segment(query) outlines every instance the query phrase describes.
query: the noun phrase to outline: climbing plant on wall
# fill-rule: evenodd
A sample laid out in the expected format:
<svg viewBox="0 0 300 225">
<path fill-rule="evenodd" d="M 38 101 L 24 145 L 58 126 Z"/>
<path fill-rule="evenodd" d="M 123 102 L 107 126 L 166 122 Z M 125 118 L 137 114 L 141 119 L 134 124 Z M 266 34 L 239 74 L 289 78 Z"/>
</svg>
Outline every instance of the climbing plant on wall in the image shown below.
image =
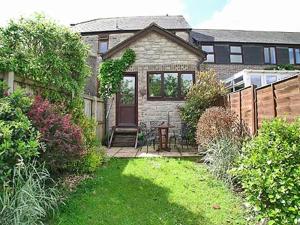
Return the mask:
<svg viewBox="0 0 300 225">
<path fill-rule="evenodd" d="M 89 68 L 86 62 L 88 54 L 88 47 L 82 41 L 79 34 L 72 31 L 68 27 L 61 26 L 52 21 L 47 19 L 42 15 L 37 14 L 26 19 L 22 17 L 20 20 L 12 21 L 5 27 L 0 29 L 0 72 L 4 72 L 13 71 L 19 76 L 36 82 L 43 87 L 43 96 L 54 102 L 64 102 L 68 110 L 80 114 L 82 110 L 82 96 L 86 79 L 89 73 Z"/>
<path fill-rule="evenodd" d="M 126 50 L 120 59 L 112 59 L 104 61 L 101 66 L 99 72 L 99 76 L 98 76 L 100 83 L 99 92 L 101 96 L 103 99 L 107 99 L 119 91 L 120 85 L 123 78 L 124 73 L 135 61 L 136 56 L 135 52 L 131 49 L 126 49 Z"/>
</svg>

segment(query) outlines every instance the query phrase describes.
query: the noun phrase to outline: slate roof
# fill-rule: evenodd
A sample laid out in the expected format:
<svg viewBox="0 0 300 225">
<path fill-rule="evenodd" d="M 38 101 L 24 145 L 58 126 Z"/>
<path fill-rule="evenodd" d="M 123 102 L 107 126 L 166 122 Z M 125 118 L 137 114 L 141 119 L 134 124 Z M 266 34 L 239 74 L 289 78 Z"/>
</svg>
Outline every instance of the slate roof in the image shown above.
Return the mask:
<svg viewBox="0 0 300 225">
<path fill-rule="evenodd" d="M 191 35 L 192 38 L 198 41 L 209 42 L 232 42 L 255 43 L 260 43 L 281 44 L 300 44 L 300 32 L 287 32 L 265 31 L 256 31 L 234 30 L 228 30 L 206 29 L 193 29 Z"/>
<path fill-rule="evenodd" d="M 129 30 L 141 30 L 145 28 L 151 24 L 151 23 L 155 23 L 162 27 L 166 29 L 172 30 L 181 29 L 192 29 L 188 23 L 183 16 L 179 15 L 172 16 L 166 15 L 168 16 L 147 16 L 125 17 L 103 18 L 96 19 L 75 24 L 71 25 L 74 30 L 81 33 L 96 32 L 110 31 Z"/>
</svg>

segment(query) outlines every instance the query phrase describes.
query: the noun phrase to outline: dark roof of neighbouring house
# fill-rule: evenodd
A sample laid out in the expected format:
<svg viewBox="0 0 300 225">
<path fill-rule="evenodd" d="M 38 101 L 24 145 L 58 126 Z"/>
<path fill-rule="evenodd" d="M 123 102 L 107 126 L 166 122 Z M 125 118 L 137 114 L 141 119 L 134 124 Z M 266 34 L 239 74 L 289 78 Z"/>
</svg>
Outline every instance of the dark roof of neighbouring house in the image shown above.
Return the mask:
<svg viewBox="0 0 300 225">
<path fill-rule="evenodd" d="M 102 55 L 102 58 L 105 59 L 109 58 L 118 52 L 125 48 L 126 48 L 132 43 L 141 38 L 145 36 L 151 32 L 155 32 L 174 42 L 188 50 L 203 59 L 206 57 L 206 53 L 197 47 L 193 45 L 169 31 L 161 27 L 155 23 L 151 23 L 151 24 L 142 30 L 136 33 L 132 36 L 115 46 Z"/>
<path fill-rule="evenodd" d="M 128 31 L 133 30 L 135 31 L 144 29 L 152 23 L 156 23 L 157 24 L 165 29 L 173 30 L 192 29 L 188 23 L 182 15 L 175 15 L 174 16 L 168 15 L 165 16 L 147 16 L 125 17 L 105 18 L 101 18 L 70 25 L 74 30 L 81 33 L 113 31 L 120 31 L 124 30 Z"/>
<path fill-rule="evenodd" d="M 207 29 L 193 29 L 191 33 L 191 37 L 197 41 L 204 42 L 228 42 L 259 43 L 282 44 L 300 44 L 300 32 L 289 32 L 267 31 L 257 31 L 235 30 L 229 30 Z"/>
</svg>

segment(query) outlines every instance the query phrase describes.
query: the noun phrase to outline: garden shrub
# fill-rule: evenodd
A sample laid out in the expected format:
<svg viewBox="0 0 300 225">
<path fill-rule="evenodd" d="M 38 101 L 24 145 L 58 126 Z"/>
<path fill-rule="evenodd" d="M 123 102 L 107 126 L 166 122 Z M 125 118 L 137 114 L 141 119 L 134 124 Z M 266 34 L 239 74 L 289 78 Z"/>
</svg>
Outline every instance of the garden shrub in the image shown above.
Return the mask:
<svg viewBox="0 0 300 225">
<path fill-rule="evenodd" d="M 53 102 L 65 102 L 66 107 L 70 111 L 77 108 L 77 106 L 83 107 L 82 99 L 82 95 L 86 81 L 86 79 L 89 75 L 89 68 L 87 64 L 88 48 L 86 44 L 82 41 L 79 33 L 73 32 L 70 28 L 59 25 L 41 15 L 37 14 L 28 18 L 22 18 L 18 20 L 11 20 L 8 25 L 0 29 L 0 72 L 7 72 L 12 71 L 20 76 L 38 83 L 38 85 L 44 87 L 42 95 Z"/>
<path fill-rule="evenodd" d="M 43 224 L 43 220 L 52 210 L 52 212 L 57 208 L 59 196 L 53 181 L 50 177 L 50 175 L 46 168 L 42 166 L 39 166 L 34 162 L 27 164 L 21 164 L 14 167 L 12 181 L 12 186 L 5 186 L 3 191 L 0 195 L 0 225 L 32 225 Z"/>
<path fill-rule="evenodd" d="M 208 144 L 205 152 L 204 161 L 208 166 L 209 171 L 217 178 L 222 180 L 230 186 L 236 185 L 235 177 L 229 172 L 236 166 L 236 162 L 241 154 L 241 144 L 227 137 L 223 137 L 213 141 Z"/>
<path fill-rule="evenodd" d="M 268 225 L 283 225 L 300 224 L 300 132 L 300 120 L 290 124 L 282 119 L 275 119 L 268 122 L 264 122 L 257 136 L 255 137 L 244 146 L 239 168 L 235 172 L 240 178 L 248 200 L 256 211 L 259 219 L 266 218 L 269 220 Z"/>
<path fill-rule="evenodd" d="M 135 61 L 136 56 L 135 52 L 131 49 L 126 49 L 124 53 L 120 59 L 114 59 L 105 60 L 101 65 L 101 66 L 99 70 L 99 76 L 98 76 L 100 83 L 99 89 L 99 93 L 103 99 L 107 99 L 118 92 L 119 91 L 121 82 L 123 78 L 124 73 Z"/>
<path fill-rule="evenodd" d="M 8 89 L 8 88 L 7 84 L 3 81 L 0 80 L 0 98 L 2 98 L 8 95 L 7 91 Z"/>
<path fill-rule="evenodd" d="M 105 162 L 105 155 L 104 150 L 98 147 L 93 147 L 93 148 L 88 150 L 87 154 L 79 161 L 74 165 L 76 166 L 72 166 L 72 168 L 76 168 L 76 172 L 83 173 L 90 173 L 95 172 L 98 167 Z"/>
<path fill-rule="evenodd" d="M 78 123 L 78 124 L 81 128 L 82 129 L 85 146 L 88 149 L 90 149 L 94 147 L 100 147 L 101 145 L 100 141 L 97 139 L 96 132 L 96 123 L 95 119 L 86 117 L 84 114 L 83 116 L 79 118 Z"/>
<path fill-rule="evenodd" d="M 225 137 L 237 142 L 241 142 L 248 134 L 246 126 L 242 123 L 240 121 L 235 113 L 223 107 L 212 107 L 205 110 L 205 111 L 201 116 L 198 122 L 197 127 L 196 138 L 197 144 L 205 147 L 211 142 L 219 139 Z"/>
<path fill-rule="evenodd" d="M 225 87 L 217 78 L 216 73 L 212 70 L 207 71 L 203 71 L 197 74 L 197 79 L 196 77 L 197 82 L 192 86 L 187 95 L 185 104 L 179 108 L 181 117 L 184 122 L 188 124 L 190 134 L 189 135 L 191 140 L 194 140 L 195 136 L 196 129 L 198 121 L 201 115 L 207 108 L 220 104 L 220 100 L 226 93 Z"/>
<path fill-rule="evenodd" d="M 25 114 L 31 104 L 31 100 L 19 91 L 9 96 L 0 99 L 0 183 L 8 181 L 11 175 L 14 166 L 21 161 L 25 161 L 26 162 L 39 155 L 39 149 L 40 145 L 39 140 L 39 132 L 33 127 L 31 122 Z"/>
<path fill-rule="evenodd" d="M 41 97 L 37 96 L 28 114 L 29 118 L 31 119 L 34 126 L 40 131 L 41 135 L 41 140 L 45 145 L 46 150 L 41 153 L 42 160 L 44 160 L 51 170 L 55 171 L 59 169 L 64 169 L 69 161 L 75 160 L 81 157 L 85 153 L 85 149 L 82 135 L 82 131 L 80 127 L 74 124 L 72 121 L 71 115 L 68 114 L 64 115 L 60 112 L 65 111 L 61 108 L 64 106 L 59 106 L 52 104 L 47 100 L 45 100 Z"/>
</svg>

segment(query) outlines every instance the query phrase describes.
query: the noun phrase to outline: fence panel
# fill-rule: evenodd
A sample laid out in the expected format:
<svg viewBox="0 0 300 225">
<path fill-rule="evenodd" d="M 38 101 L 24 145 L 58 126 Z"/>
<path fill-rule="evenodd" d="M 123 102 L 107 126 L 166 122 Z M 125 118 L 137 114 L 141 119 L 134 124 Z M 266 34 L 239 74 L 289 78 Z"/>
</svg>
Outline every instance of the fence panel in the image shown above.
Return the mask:
<svg viewBox="0 0 300 225">
<path fill-rule="evenodd" d="M 284 82 L 281 82 L 274 85 L 274 91 L 276 103 L 276 112 L 277 116 L 281 117 L 285 117 L 288 121 L 292 121 L 293 120 L 300 115 L 300 76 L 299 76 L 288 79 Z"/>
<path fill-rule="evenodd" d="M 94 96 L 84 95 L 84 110 L 85 114 L 87 117 L 92 119 L 93 118 L 96 122 L 96 131 L 95 131 L 99 140 L 102 140 L 104 138 L 105 130 L 104 123 L 105 125 L 104 110 L 104 104 L 102 100 Z"/>
<path fill-rule="evenodd" d="M 95 96 L 85 95 L 83 96 L 84 102 L 84 110 L 83 108 L 85 115 L 89 118 L 94 118 L 97 123 L 96 132 L 98 140 L 102 140 L 104 136 L 104 105 L 103 101 Z M 14 73 L 10 72 L 8 73 L 4 73 L 0 74 L 0 80 L 3 80 L 8 84 L 9 90 L 11 93 L 18 88 L 22 88 L 28 93 L 34 95 L 39 94 L 43 91 L 44 87 L 39 86 L 38 84 L 30 80 L 26 80 L 17 76 Z M 50 88 L 52 87 L 48 87 L 46 88 Z"/>
<path fill-rule="evenodd" d="M 256 89 L 252 86 L 233 93 L 228 94 L 229 103 L 229 107 L 237 114 L 240 120 L 245 122 L 249 128 L 250 132 L 254 135 L 259 127 L 260 128 L 263 120 L 268 120 L 276 117 L 280 117 L 285 118 L 289 121 L 292 121 L 296 118 L 300 116 L 300 75 L 296 75 L 298 76 L 291 77 L 266 86 L 261 87 Z"/>
<path fill-rule="evenodd" d="M 270 86 L 269 86 L 259 89 L 256 90 L 256 97 L 257 101 L 256 104 L 257 112 L 256 114 L 257 118 L 258 128 L 260 128 L 263 120 L 270 119 L 276 117 L 276 112 L 275 107 L 276 109 L 275 102 L 275 98 L 273 89 L 274 89 L 273 85 L 272 85 Z"/>
</svg>

